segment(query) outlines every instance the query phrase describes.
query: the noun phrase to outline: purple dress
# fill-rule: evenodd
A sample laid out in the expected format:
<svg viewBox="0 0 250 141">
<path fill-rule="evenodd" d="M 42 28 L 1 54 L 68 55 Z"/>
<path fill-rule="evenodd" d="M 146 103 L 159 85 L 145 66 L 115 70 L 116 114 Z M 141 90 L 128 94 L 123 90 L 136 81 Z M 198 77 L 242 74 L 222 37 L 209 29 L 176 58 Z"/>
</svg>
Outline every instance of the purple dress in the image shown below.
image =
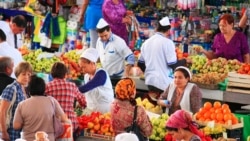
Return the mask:
<svg viewBox="0 0 250 141">
<path fill-rule="evenodd" d="M 245 35 L 241 32 L 236 31 L 236 32 L 233 36 L 231 40 L 227 43 L 222 33 L 219 33 L 215 36 L 214 41 L 212 47 L 212 51 L 215 53 L 216 57 L 221 57 L 225 58 L 229 60 L 230 59 L 236 59 L 241 62 L 244 62 L 243 56 L 248 53 L 249 53 L 249 49 L 247 39 Z"/>
<path fill-rule="evenodd" d="M 102 9 L 104 19 L 107 21 L 113 33 L 117 35 L 123 39 L 124 39 L 127 44 L 128 44 L 128 32 L 126 28 L 126 24 L 122 23 L 122 17 L 123 19 L 126 15 L 126 9 L 124 5 L 123 0 L 119 0 L 119 2 L 118 4 L 114 4 L 112 0 L 104 0 L 103 6 Z"/>
</svg>

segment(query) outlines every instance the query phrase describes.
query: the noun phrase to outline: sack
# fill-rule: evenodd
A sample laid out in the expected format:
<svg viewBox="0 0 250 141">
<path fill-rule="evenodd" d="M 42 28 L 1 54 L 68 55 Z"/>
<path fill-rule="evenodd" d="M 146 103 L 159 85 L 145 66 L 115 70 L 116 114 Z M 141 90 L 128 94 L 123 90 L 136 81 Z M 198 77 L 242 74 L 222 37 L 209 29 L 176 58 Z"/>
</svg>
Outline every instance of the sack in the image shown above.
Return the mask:
<svg viewBox="0 0 250 141">
<path fill-rule="evenodd" d="M 16 95 L 17 89 L 16 91 L 16 86 L 14 86 L 14 91 L 12 99 L 10 104 L 7 110 L 6 119 L 6 127 L 9 128 L 10 126 L 10 124 L 12 116 L 12 111 L 14 103 L 16 100 Z"/>
<path fill-rule="evenodd" d="M 145 138 L 141 132 L 141 130 L 136 121 L 137 115 L 137 107 L 136 105 L 134 112 L 133 121 L 132 125 L 126 128 L 125 129 L 126 132 L 133 133 L 134 134 L 138 137 L 139 141 L 146 141 L 147 140 L 146 136 Z"/>
<path fill-rule="evenodd" d="M 53 123 L 55 138 L 61 137 L 60 136 L 64 133 L 64 129 L 63 124 L 60 120 L 60 119 L 57 118 L 55 114 L 56 109 L 55 106 L 54 100 L 50 98 L 50 99 L 52 102 L 52 103 L 54 110 L 53 119 Z"/>
</svg>

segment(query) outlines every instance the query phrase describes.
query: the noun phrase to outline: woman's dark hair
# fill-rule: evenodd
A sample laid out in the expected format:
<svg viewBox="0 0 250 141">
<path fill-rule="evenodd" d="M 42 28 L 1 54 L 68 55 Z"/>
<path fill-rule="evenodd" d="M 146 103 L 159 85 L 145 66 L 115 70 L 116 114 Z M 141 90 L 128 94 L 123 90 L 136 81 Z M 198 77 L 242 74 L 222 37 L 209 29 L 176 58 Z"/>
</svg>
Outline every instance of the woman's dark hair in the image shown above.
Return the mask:
<svg viewBox="0 0 250 141">
<path fill-rule="evenodd" d="M 173 131 L 177 132 L 178 130 L 178 128 L 175 128 L 166 126 L 166 130 L 169 131 Z"/>
<path fill-rule="evenodd" d="M 191 78 L 191 77 L 187 71 L 185 69 L 181 68 L 177 68 L 177 70 L 176 68 L 174 72 L 180 71 L 181 72 L 182 72 L 185 78 Z"/>
<path fill-rule="evenodd" d="M 45 92 L 46 85 L 43 79 L 35 75 L 32 75 L 30 81 L 28 85 L 28 89 L 29 95 L 34 96 L 36 95 L 41 96 L 46 95 L 44 94 Z"/>
<path fill-rule="evenodd" d="M 164 26 L 162 26 L 159 22 L 158 20 L 156 31 L 157 30 L 159 32 L 165 32 L 169 30 L 170 30 L 171 26 L 170 25 Z"/>
<path fill-rule="evenodd" d="M 57 63 L 54 63 L 51 70 L 51 74 L 53 78 L 58 78 L 63 79 L 68 72 L 68 69 L 63 63 L 59 62 L 55 62 Z"/>
<path fill-rule="evenodd" d="M 6 41 L 6 34 L 2 31 L 4 30 L 0 29 L 0 41 Z"/>
<path fill-rule="evenodd" d="M 109 25 L 106 26 L 100 29 L 96 29 L 97 33 L 103 33 L 105 31 L 110 31 L 110 29 Z"/>
</svg>

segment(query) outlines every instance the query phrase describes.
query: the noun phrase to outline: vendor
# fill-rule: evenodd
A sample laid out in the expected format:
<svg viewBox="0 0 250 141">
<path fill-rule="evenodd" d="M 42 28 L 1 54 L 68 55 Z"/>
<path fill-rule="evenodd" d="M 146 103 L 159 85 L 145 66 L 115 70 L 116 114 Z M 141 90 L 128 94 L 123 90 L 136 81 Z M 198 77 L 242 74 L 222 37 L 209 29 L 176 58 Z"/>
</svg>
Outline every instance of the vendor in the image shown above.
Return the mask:
<svg viewBox="0 0 250 141">
<path fill-rule="evenodd" d="M 80 91 L 85 94 L 85 96 L 87 104 L 87 108 L 93 111 L 98 111 L 102 113 L 106 113 L 110 111 L 110 106 L 114 99 L 114 93 L 112 87 L 111 81 L 106 71 L 102 69 L 98 69 L 96 65 L 96 63 L 99 57 L 98 51 L 94 48 L 88 48 L 83 52 L 79 61 L 79 64 L 82 69 L 83 73 L 85 74 L 84 79 L 85 84 L 79 87 Z"/>
<path fill-rule="evenodd" d="M 183 109 L 194 114 L 194 113 L 198 112 L 201 107 L 202 99 L 202 94 L 199 88 L 196 84 L 190 83 L 189 84 L 190 79 L 191 81 L 192 75 L 189 69 L 185 67 L 181 66 L 175 69 L 174 76 L 174 83 L 171 83 L 168 87 L 160 97 L 157 103 L 163 107 L 166 107 L 166 112 L 170 115 L 176 111 L 180 109 Z"/>
<path fill-rule="evenodd" d="M 148 39 L 142 44 L 141 51 L 141 55 L 139 56 L 138 65 L 145 73 L 145 83 L 148 87 L 149 91 L 149 95 L 151 95 L 151 97 L 158 97 L 168 86 L 172 81 L 172 70 L 179 66 L 182 66 L 187 65 L 185 64 L 191 60 L 187 59 L 177 60 L 175 49 L 175 46 L 172 40 L 171 41 L 168 37 L 170 34 L 170 28 L 171 28 L 169 19 L 168 17 L 164 17 L 159 21 L 157 26 L 156 33 Z"/>
<path fill-rule="evenodd" d="M 135 62 L 135 58 L 134 55 L 127 45 L 124 40 L 112 32 L 110 27 L 108 23 L 103 19 L 100 19 L 97 25 L 97 30 L 99 38 L 98 37 L 97 44 L 96 49 L 97 49 L 100 55 L 100 61 L 102 65 L 102 66 L 108 73 L 111 78 L 118 78 L 116 79 L 112 79 L 114 80 L 112 83 L 114 87 L 121 77 L 128 77 L 130 69 L 131 69 Z"/>
<path fill-rule="evenodd" d="M 241 32 L 234 30 L 234 17 L 230 14 L 225 14 L 220 17 L 219 22 L 219 28 L 221 32 L 217 34 L 214 38 L 214 40 L 212 46 L 212 50 L 207 51 L 207 50 L 200 48 L 195 48 L 198 53 L 203 53 L 209 59 L 214 59 L 220 57 L 222 57 L 228 59 L 236 59 L 241 62 L 248 63 L 249 63 L 249 49 L 247 39 L 245 35 Z"/>
<path fill-rule="evenodd" d="M 21 47 L 22 43 L 21 34 L 25 29 L 27 25 L 27 22 L 24 16 L 20 15 L 16 15 L 18 16 L 13 17 L 10 22 L 2 21 L 0 21 L 0 26 L 1 24 L 0 29 L 2 29 L 3 30 L 7 37 L 7 39 L 6 40 L 11 47 L 17 48 Z"/>
</svg>

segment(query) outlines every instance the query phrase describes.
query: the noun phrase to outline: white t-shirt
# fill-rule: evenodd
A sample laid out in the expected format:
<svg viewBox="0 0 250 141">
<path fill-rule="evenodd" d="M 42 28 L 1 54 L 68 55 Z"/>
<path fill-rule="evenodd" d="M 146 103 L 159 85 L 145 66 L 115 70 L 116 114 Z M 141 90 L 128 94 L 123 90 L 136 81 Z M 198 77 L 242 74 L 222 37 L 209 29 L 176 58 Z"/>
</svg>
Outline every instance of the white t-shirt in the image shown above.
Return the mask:
<svg viewBox="0 0 250 141">
<path fill-rule="evenodd" d="M 124 71 L 125 63 L 125 58 L 132 54 L 132 52 L 126 44 L 124 40 L 118 36 L 114 34 L 113 33 L 110 42 L 109 40 L 106 46 L 104 48 L 104 43 L 102 42 L 100 38 L 98 38 L 96 48 L 98 50 L 100 57 L 100 61 L 103 68 L 107 71 L 110 76 L 122 76 Z"/>
<path fill-rule="evenodd" d="M 162 34 L 158 32 L 157 32 L 143 43 L 141 49 L 141 54 L 138 61 L 145 62 L 146 67 L 145 74 L 145 84 L 147 85 L 151 85 L 164 91 L 171 82 L 172 82 L 173 78 L 169 76 L 172 74 L 172 69 L 167 65 L 173 64 L 177 62 L 177 59 L 175 50 L 175 46 L 172 40 L 171 40 L 167 38 Z"/>
<path fill-rule="evenodd" d="M 23 59 L 21 53 L 16 49 L 12 47 L 6 42 L 2 42 L 1 44 L 0 42 L 0 56 L 4 56 L 11 57 L 13 59 L 14 63 L 14 69 L 15 69 L 18 64 L 23 61 Z M 14 74 L 14 70 L 12 74 L 11 77 L 16 78 Z"/>
<path fill-rule="evenodd" d="M 11 29 L 10 30 L 10 26 L 9 23 L 4 21 L 0 21 L 0 29 L 2 29 L 6 36 L 6 40 L 11 47 L 15 48 L 14 34 L 13 33 Z M 22 41 L 21 34 L 17 34 L 17 46 L 18 48 L 22 46 Z"/>
</svg>

